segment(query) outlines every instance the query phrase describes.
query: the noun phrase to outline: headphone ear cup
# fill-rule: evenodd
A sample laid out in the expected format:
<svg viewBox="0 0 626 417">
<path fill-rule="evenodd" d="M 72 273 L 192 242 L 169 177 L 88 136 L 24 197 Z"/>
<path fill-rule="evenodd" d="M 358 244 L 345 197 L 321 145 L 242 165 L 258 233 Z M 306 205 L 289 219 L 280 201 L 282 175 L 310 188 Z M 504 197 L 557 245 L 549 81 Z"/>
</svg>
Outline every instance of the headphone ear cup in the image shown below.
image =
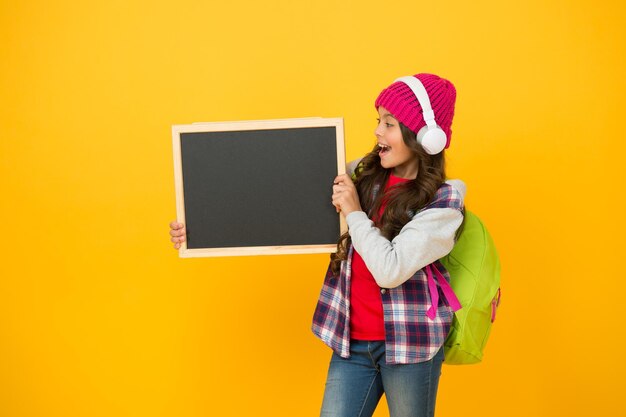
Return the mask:
<svg viewBox="0 0 626 417">
<path fill-rule="evenodd" d="M 435 155 L 439 153 L 444 149 L 447 142 L 447 137 L 445 133 L 442 129 L 438 127 L 430 128 L 428 126 L 424 126 L 420 130 L 417 135 L 417 141 L 424 149 L 427 153 L 431 155 Z"/>
</svg>

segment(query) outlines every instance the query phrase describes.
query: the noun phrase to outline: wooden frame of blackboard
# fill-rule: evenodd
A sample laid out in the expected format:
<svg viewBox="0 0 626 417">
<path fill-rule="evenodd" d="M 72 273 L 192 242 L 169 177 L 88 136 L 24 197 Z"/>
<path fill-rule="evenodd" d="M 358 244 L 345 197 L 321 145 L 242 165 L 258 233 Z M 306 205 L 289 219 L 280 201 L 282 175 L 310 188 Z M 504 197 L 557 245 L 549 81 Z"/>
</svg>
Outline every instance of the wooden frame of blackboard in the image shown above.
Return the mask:
<svg viewBox="0 0 626 417">
<path fill-rule="evenodd" d="M 334 175 L 345 174 L 345 154 L 343 124 L 343 118 L 302 118 L 298 119 L 282 119 L 226 122 L 206 122 L 172 126 L 177 217 L 178 221 L 188 225 L 188 214 L 186 210 L 185 187 L 185 169 L 183 139 L 190 143 L 201 143 L 190 140 L 193 134 L 197 140 L 203 140 L 203 134 L 206 142 L 231 144 L 230 140 L 237 140 L 239 135 L 245 140 L 249 140 L 257 134 L 261 137 L 263 132 L 273 131 L 281 136 L 288 131 L 291 138 L 297 139 L 299 132 L 316 134 L 323 130 L 327 138 L 330 127 L 334 132 L 334 143 L 330 154 L 306 154 L 312 158 L 323 159 L 326 167 L 331 163 L 337 168 L 327 183 L 321 184 L 327 191 L 327 195 L 319 196 L 334 214 L 332 222 L 336 222 L 338 233 L 332 237 L 324 237 L 325 242 L 306 243 L 270 244 L 262 245 L 246 242 L 243 235 L 241 244 L 212 245 L 188 247 L 189 238 L 181 245 L 179 256 L 184 258 L 195 257 L 295 254 L 316 253 L 328 253 L 335 252 L 338 237 L 347 231 L 347 226 L 343 217 L 335 213 L 330 201 Z M 301 183 L 289 184 L 291 176 L 286 174 L 281 180 L 281 185 L 286 191 L 301 186 Z M 279 166 L 291 157 L 286 158 L 278 152 L 274 165 Z M 275 207 L 282 207 L 290 201 L 277 201 Z M 324 218 L 327 223 L 329 218 L 325 207 Z M 324 139 L 326 148 L 331 145 L 328 139 Z M 207 179 L 206 183 L 217 183 Z M 217 138 L 212 142 L 211 135 Z M 232 173 L 239 167 L 234 166 Z M 187 193 L 192 194 L 188 186 Z M 207 159 L 206 164 L 212 164 Z M 315 187 L 320 188 L 319 182 Z"/>
</svg>

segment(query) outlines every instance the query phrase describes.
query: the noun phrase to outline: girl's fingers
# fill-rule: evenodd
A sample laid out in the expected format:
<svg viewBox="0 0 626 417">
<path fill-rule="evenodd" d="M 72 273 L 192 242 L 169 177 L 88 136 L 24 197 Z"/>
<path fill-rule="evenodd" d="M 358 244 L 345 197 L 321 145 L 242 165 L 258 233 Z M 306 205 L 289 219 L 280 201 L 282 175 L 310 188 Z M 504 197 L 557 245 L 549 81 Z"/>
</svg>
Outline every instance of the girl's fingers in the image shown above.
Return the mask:
<svg viewBox="0 0 626 417">
<path fill-rule="evenodd" d="M 347 175 L 342 175 L 344 176 L 339 176 L 335 178 L 333 185 L 333 190 L 339 190 L 341 191 L 346 190 L 357 189 L 352 181 Z"/>
<path fill-rule="evenodd" d="M 186 233 L 185 229 L 184 224 L 176 221 L 172 221 L 169 225 L 171 230 L 169 232 L 171 236 L 171 242 L 174 243 L 174 249 L 181 249 L 182 244 L 185 240 Z"/>
<path fill-rule="evenodd" d="M 338 213 L 341 211 L 341 204 L 343 200 L 338 194 L 334 194 L 331 201 L 333 205 L 336 209 Z"/>
<path fill-rule="evenodd" d="M 180 229 L 178 230 L 170 230 L 170 235 L 174 237 L 184 236 L 186 234 L 184 229 Z"/>
<path fill-rule="evenodd" d="M 336 176 L 333 182 L 335 184 L 345 184 L 349 182 L 351 183 L 352 182 L 350 178 L 346 175 L 345 174 L 343 175 Z"/>
<path fill-rule="evenodd" d="M 339 193 L 347 191 L 356 191 L 356 188 L 351 184 L 344 184 L 343 183 L 339 184 L 333 185 L 333 193 Z"/>
</svg>

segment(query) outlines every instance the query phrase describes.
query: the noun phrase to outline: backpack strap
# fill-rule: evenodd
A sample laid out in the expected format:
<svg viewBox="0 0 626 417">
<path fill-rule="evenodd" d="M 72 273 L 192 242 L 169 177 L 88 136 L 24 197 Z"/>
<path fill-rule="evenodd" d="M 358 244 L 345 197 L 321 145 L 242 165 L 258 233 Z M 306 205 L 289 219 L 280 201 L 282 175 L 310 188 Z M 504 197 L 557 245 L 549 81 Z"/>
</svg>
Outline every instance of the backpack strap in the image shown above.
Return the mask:
<svg viewBox="0 0 626 417">
<path fill-rule="evenodd" d="M 435 320 L 439 300 L 439 296 L 437 288 L 437 282 L 442 290 L 445 298 L 448 304 L 455 312 L 461 309 L 462 307 L 458 299 L 454 293 L 449 283 L 434 264 L 430 264 L 426 266 L 426 271 L 428 279 L 428 284 L 431 301 L 431 305 L 427 311 L 427 315 L 431 320 Z M 433 270 L 436 277 L 436 282 L 433 276 Z"/>
<path fill-rule="evenodd" d="M 497 308 L 498 307 L 500 303 L 501 294 L 501 290 L 499 287 L 493 299 L 491 304 L 492 310 L 491 320 L 492 324 L 495 321 Z"/>
</svg>

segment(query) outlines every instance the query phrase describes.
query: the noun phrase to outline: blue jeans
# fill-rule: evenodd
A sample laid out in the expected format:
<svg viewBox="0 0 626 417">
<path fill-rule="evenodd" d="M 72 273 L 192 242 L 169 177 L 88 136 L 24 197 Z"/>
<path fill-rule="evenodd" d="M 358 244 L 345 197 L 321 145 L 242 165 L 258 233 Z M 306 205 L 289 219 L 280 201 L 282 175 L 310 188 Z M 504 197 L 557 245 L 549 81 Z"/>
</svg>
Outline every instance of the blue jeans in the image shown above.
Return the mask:
<svg viewBox="0 0 626 417">
<path fill-rule="evenodd" d="M 443 347 L 431 360 L 415 364 L 385 364 L 385 341 L 362 341 L 352 340 L 351 345 L 351 358 L 345 359 L 334 353 L 330 362 L 321 413 L 321 417 L 371 417 L 383 393 L 385 393 L 391 417 L 433 417 L 439 380 L 443 359 Z"/>
</svg>

